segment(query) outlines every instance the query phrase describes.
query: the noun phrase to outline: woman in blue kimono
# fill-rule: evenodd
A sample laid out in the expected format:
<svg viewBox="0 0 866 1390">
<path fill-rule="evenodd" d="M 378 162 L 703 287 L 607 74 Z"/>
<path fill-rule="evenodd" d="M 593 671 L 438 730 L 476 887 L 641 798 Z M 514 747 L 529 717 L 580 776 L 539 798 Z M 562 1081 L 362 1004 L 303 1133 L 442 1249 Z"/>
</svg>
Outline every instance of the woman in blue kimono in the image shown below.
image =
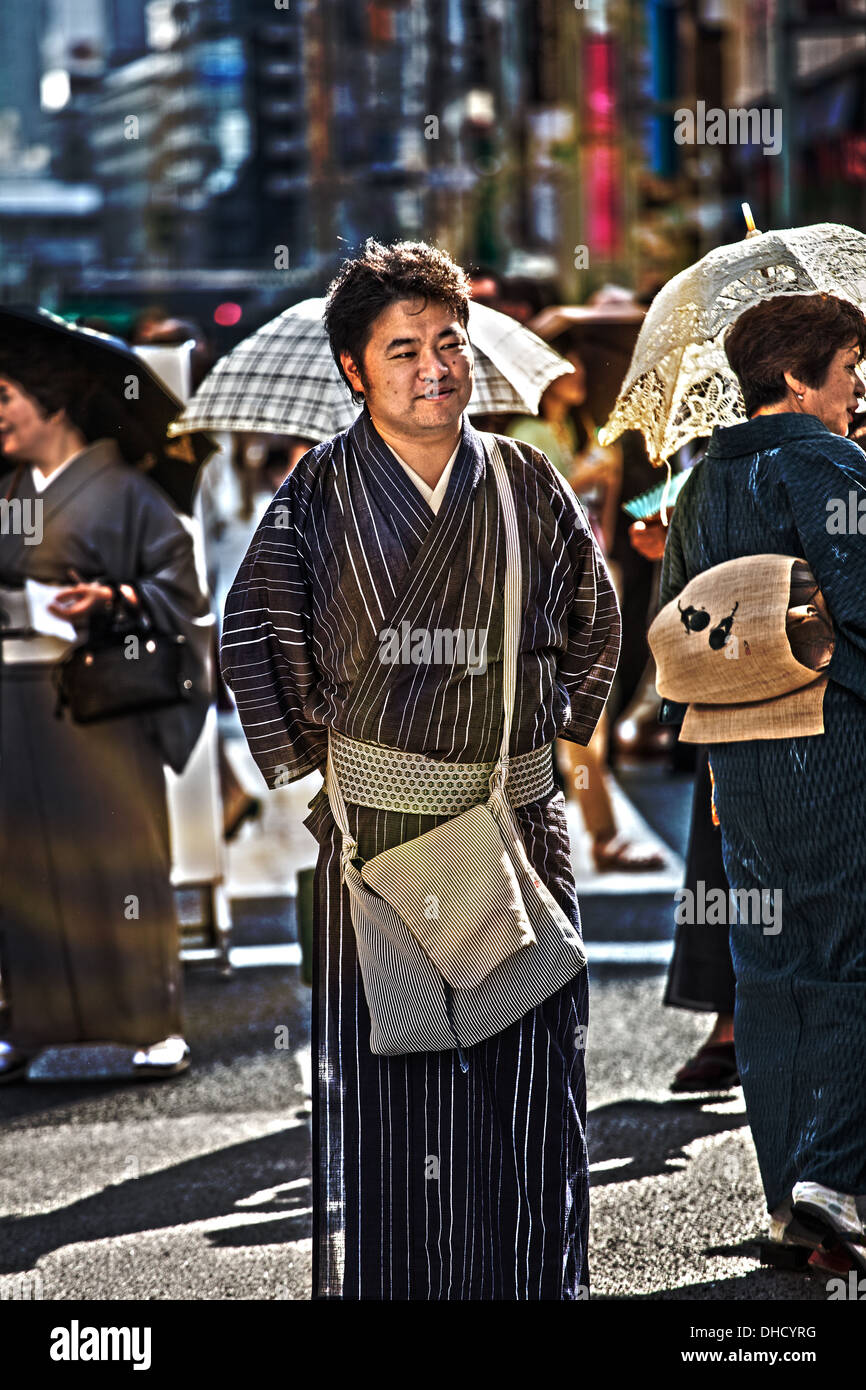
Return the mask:
<svg viewBox="0 0 866 1390">
<path fill-rule="evenodd" d="M 866 1205 L 866 844 L 866 519 L 857 524 L 857 505 L 866 495 L 866 461 L 858 445 L 845 438 L 864 388 L 856 369 L 866 350 L 866 319 L 856 307 L 830 295 L 774 296 L 742 314 L 726 338 L 726 353 L 742 387 L 748 421 L 715 431 L 705 456 L 678 498 L 663 564 L 661 603 L 672 601 L 692 577 L 728 560 L 762 553 L 804 557 L 830 607 L 836 640 L 823 707 L 823 735 L 715 744 L 709 748 L 727 875 L 732 888 L 770 890 L 782 929 L 766 934 L 761 923 L 731 922 L 731 942 L 736 978 L 736 1052 L 768 1206 L 779 1234 L 806 1244 L 842 1241 L 856 1258 Z"/>
</svg>

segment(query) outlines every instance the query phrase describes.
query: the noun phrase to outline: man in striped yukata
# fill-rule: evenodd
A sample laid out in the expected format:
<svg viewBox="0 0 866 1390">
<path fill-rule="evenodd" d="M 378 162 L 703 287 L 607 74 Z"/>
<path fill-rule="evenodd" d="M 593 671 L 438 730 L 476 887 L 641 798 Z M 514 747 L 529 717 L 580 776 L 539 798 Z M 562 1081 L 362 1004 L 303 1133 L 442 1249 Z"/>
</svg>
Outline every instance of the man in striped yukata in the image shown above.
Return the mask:
<svg viewBox="0 0 866 1390">
<path fill-rule="evenodd" d="M 494 763 L 502 734 L 504 532 L 493 471 L 465 414 L 473 384 L 466 275 L 445 253 L 421 243 L 384 246 L 369 241 L 360 257 L 345 264 L 329 293 L 326 322 L 335 359 L 363 410 L 352 428 L 307 452 L 279 490 L 258 528 L 227 600 L 222 660 L 253 755 L 270 787 L 326 767 L 328 727 L 354 739 L 454 763 Z M 322 789 L 305 823 L 320 844 L 315 886 L 313 1053 L 314 1076 L 313 1298 L 354 1300 L 577 1300 L 587 1296 L 588 1179 L 584 1058 L 588 1006 L 586 972 L 504 1031 L 467 1051 L 468 1072 L 451 1049 L 384 1058 L 369 1051 L 370 1022 L 340 863 L 341 837 Z M 579 501 L 542 453 L 526 444 L 500 439 L 515 496 L 523 572 L 523 601 L 511 754 L 524 754 L 560 737 L 587 744 L 613 681 L 619 648 L 619 614 L 608 574 Z M 576 928 L 580 927 L 562 793 L 555 790 L 516 811 L 529 859 Z M 422 833 L 448 818 L 349 804 L 348 813 L 362 860 Z M 444 629 L 456 635 L 450 644 L 431 640 Z"/>
</svg>

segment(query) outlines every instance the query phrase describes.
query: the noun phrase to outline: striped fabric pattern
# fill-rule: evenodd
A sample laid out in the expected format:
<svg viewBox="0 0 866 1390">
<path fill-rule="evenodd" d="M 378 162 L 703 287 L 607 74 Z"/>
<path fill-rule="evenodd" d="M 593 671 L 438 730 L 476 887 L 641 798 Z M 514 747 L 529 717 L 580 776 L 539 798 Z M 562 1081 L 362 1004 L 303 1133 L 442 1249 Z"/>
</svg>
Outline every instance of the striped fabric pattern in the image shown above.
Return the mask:
<svg viewBox="0 0 866 1390">
<path fill-rule="evenodd" d="M 234 693 L 252 754 L 269 786 L 284 785 L 326 765 L 328 726 L 350 737 L 460 763 L 494 761 L 499 752 L 502 700 L 502 625 L 499 599 L 504 579 L 504 548 L 493 478 L 486 473 L 481 438 L 467 421 L 443 506 L 435 517 L 373 428 L 365 413 L 354 427 L 304 455 L 265 513 L 226 601 L 222 647 L 223 670 Z M 579 501 L 542 454 L 528 446 L 500 437 L 512 477 L 521 522 L 522 624 L 512 752 L 525 753 L 560 736 L 585 745 L 592 735 L 613 680 L 619 649 L 619 617 L 613 589 Z M 405 616 L 414 629 L 451 626 L 488 630 L 488 664 L 484 675 L 469 675 L 458 666 L 386 665 L 377 659 L 380 632 L 398 626 Z"/>
<path fill-rule="evenodd" d="M 316 1299 L 371 1300 L 577 1301 L 590 1284 L 587 1253 L 589 1204 L 584 1050 L 589 1013 L 586 972 L 513 1025 L 468 1052 L 469 1072 L 463 1076 L 453 1049 L 394 1057 L 374 1056 L 364 1043 L 370 1023 L 346 892 L 339 892 L 340 840 L 332 833 L 315 885 L 315 919 L 328 925 L 314 937 L 314 1205 L 313 1288 Z M 532 864 L 546 877 L 571 917 L 578 915 L 568 859 L 564 806 L 559 792 L 553 799 L 519 812 Z M 360 816 L 371 844 L 422 832 L 429 818 L 374 812 L 358 812 L 352 832 L 361 834 Z"/>
<path fill-rule="evenodd" d="M 578 934 L 531 869 L 504 794 L 516 684 L 516 658 L 520 627 L 521 564 L 517 519 L 507 470 L 494 437 L 490 437 L 490 455 L 506 539 L 506 558 L 502 741 L 489 803 L 472 808 L 419 837 L 392 847 L 361 866 L 359 874 L 350 872 L 357 847 L 351 836 L 330 734 L 326 783 L 331 809 L 342 833 L 344 880 L 352 898 L 351 915 L 358 934 L 359 959 L 373 1023 L 372 1052 L 395 1053 L 428 1049 L 430 1006 L 442 1001 L 441 977 L 455 992 L 446 999 L 460 1018 L 458 1024 L 447 1007 L 443 1036 L 464 1045 L 480 1043 L 510 1024 L 572 979 L 586 965 Z M 378 974 L 380 958 L 400 950 L 393 932 L 394 910 L 432 962 L 433 972 L 409 970 L 407 994 L 404 962 L 384 959 L 382 975 Z M 529 922 L 523 892 L 533 901 L 536 922 L 548 917 L 555 930 L 541 944 Z M 381 951 L 372 946 L 380 920 L 384 938 Z"/>
<path fill-rule="evenodd" d="M 465 1076 L 452 1049 L 383 1058 L 369 1051 L 370 1023 L 346 891 L 340 880 L 341 837 L 322 790 L 305 822 L 320 844 L 314 896 L 314 1297 L 322 1299 L 577 1300 L 587 1282 L 586 1245 L 588 1210 L 583 1052 L 588 1010 L 585 972 L 504 1031 L 468 1051 Z M 268 785 L 280 785 L 326 766 L 328 726 L 355 738 L 453 762 L 492 762 L 499 751 L 502 703 L 502 590 L 505 556 L 494 480 L 487 470 L 480 438 L 466 421 L 445 498 L 435 516 L 363 413 L 352 429 L 309 452 L 282 486 L 261 522 L 226 603 L 222 659 L 253 755 Z M 562 736 L 585 745 L 593 732 L 614 676 L 620 625 L 613 591 L 583 510 L 543 454 L 503 438 L 519 520 L 523 577 L 521 633 L 512 750 L 522 754 Z M 580 927 L 562 795 L 552 794 L 515 811 L 530 864 L 578 932 Z M 383 665 L 378 658 L 378 634 L 406 619 L 413 628 L 489 628 L 487 670 L 471 676 L 459 665 Z M 349 805 L 349 825 L 364 860 L 438 825 L 443 818 Z"/>
</svg>

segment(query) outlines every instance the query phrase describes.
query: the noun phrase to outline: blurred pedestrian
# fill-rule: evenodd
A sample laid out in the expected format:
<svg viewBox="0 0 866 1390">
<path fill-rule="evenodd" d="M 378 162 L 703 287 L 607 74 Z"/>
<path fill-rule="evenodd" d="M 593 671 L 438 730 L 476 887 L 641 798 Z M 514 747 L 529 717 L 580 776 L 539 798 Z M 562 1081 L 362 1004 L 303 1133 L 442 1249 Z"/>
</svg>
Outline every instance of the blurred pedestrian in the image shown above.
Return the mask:
<svg viewBox="0 0 866 1390">
<path fill-rule="evenodd" d="M 665 1005 L 716 1015 L 709 1034 L 697 1051 L 677 1071 L 670 1088 L 674 1092 L 702 1092 L 727 1091 L 740 1084 L 734 1037 L 735 981 L 726 919 L 718 923 L 681 921 L 676 927 L 674 950 L 668 972 L 664 1001 Z M 712 814 L 712 791 L 707 751 L 699 748 L 684 883 L 685 892 L 695 900 L 720 891 L 727 902 L 730 886 L 725 873 L 720 829 Z"/>
<path fill-rule="evenodd" d="M 119 454 L 112 427 L 128 449 L 141 432 L 134 412 L 104 386 L 88 356 L 92 341 L 83 335 L 23 326 L 0 341 L 0 441 L 6 498 L 38 510 L 43 522 L 37 544 L 5 527 L 0 535 L 0 601 L 8 627 L 27 630 L 31 617 L 24 583 L 35 580 L 56 590 L 47 612 L 70 625 L 75 639 L 38 632 L 4 641 L 0 701 L 0 962 L 7 1013 L 0 1044 L 0 1080 L 24 1077 L 30 1057 L 47 1045 L 99 1041 L 130 1045 L 139 1075 L 172 1076 L 187 1066 L 163 764 L 180 771 L 201 730 L 209 695 L 205 659 L 209 634 L 207 598 L 198 584 L 190 535 L 164 494 Z M 55 717 L 56 681 L 63 658 L 116 606 L 129 615 L 146 614 L 158 633 L 183 635 L 191 655 L 193 692 L 187 704 L 83 724 Z"/>
<path fill-rule="evenodd" d="M 618 503 L 622 456 L 617 448 L 604 448 L 595 442 L 593 421 L 584 422 L 584 444 L 581 448 L 573 413 L 583 408 L 587 393 L 586 373 L 580 355 L 572 350 L 565 355 L 575 370 L 556 378 L 542 394 L 538 417 L 518 416 L 510 424 L 507 435 L 543 451 L 586 505 L 597 541 L 605 547 L 605 521 L 611 531 L 611 516 Z M 567 792 L 577 803 L 590 838 L 593 863 L 597 872 L 651 872 L 664 867 L 664 857 L 650 845 L 632 840 L 620 829 L 606 780 L 608 718 L 603 713 L 586 748 L 561 740 L 556 746 Z"/>
<path fill-rule="evenodd" d="M 679 1068 L 670 1089 L 675 1092 L 728 1091 L 739 1084 L 734 1041 L 734 978 L 727 921 L 716 924 L 683 922 L 676 925 L 674 949 L 667 977 L 664 1002 L 668 1006 L 716 1014 L 713 1027 L 700 1049 Z M 711 812 L 711 788 L 707 750 L 698 749 L 684 887 L 687 893 L 721 891 L 727 899 L 729 887 L 724 868 L 719 827 Z M 668 529 L 659 516 L 634 522 L 628 531 L 635 549 L 652 562 L 663 558 Z"/>
<path fill-rule="evenodd" d="M 211 343 L 199 325 L 193 320 L 174 317 L 158 309 L 153 309 L 139 317 L 133 331 L 133 344 L 149 347 L 180 347 L 190 344 L 189 367 L 191 392 L 196 390 L 215 362 L 215 354 Z M 208 466 L 198 490 L 197 506 L 201 521 L 208 588 L 211 595 L 216 594 L 219 581 L 218 544 L 226 523 L 220 504 L 223 488 L 219 474 L 224 462 L 221 449 Z M 261 801 L 249 793 L 238 778 L 227 752 L 222 731 L 217 732 L 217 756 L 224 839 L 229 842 L 236 838 L 244 825 L 260 816 Z M 219 629 L 215 621 L 213 631 L 213 651 L 217 685 L 217 707 L 229 711 L 233 705 L 219 673 Z"/>
<path fill-rule="evenodd" d="M 212 342 L 198 323 L 193 320 L 177 317 L 158 310 L 153 310 L 140 317 L 133 329 L 130 340 L 134 345 L 153 346 L 180 346 L 190 342 L 190 390 L 194 392 L 215 363 L 216 355 Z"/>
</svg>

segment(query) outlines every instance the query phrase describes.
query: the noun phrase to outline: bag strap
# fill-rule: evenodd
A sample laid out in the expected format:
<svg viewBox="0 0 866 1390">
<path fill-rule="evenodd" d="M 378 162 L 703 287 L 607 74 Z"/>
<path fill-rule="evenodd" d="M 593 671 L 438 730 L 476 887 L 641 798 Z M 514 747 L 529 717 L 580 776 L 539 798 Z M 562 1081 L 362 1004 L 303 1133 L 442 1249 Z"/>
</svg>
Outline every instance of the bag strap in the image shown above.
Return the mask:
<svg viewBox="0 0 866 1390">
<path fill-rule="evenodd" d="M 490 779 L 491 792 L 504 789 L 508 768 L 513 711 L 516 691 L 517 652 L 520 630 L 522 574 L 518 527 L 512 487 L 499 444 L 494 435 L 480 432 L 496 484 L 505 533 L 504 636 L 503 665 L 503 732 L 498 760 Z M 352 837 L 349 827 L 347 810 L 334 765 L 331 730 L 329 726 L 325 785 L 334 818 L 342 834 L 341 868 L 356 856 L 357 843 Z"/>
<path fill-rule="evenodd" d="M 517 520 L 512 487 L 498 441 L 493 434 L 485 435 L 499 496 L 500 508 L 504 524 L 506 545 L 506 567 L 504 592 L 503 733 L 498 764 L 490 784 L 500 774 L 499 786 L 503 788 L 507 776 L 513 712 L 516 693 L 517 653 L 521 621 L 522 571 Z"/>
</svg>

